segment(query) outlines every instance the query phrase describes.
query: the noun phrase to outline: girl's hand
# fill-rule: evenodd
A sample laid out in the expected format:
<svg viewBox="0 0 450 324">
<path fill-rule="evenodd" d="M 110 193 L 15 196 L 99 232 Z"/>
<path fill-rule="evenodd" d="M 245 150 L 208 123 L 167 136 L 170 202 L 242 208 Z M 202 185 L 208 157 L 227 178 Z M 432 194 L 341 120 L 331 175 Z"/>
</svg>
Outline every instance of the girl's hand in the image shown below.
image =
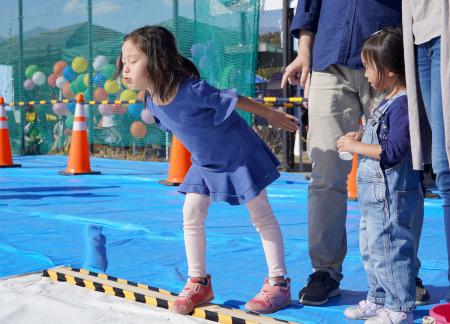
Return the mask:
<svg viewBox="0 0 450 324">
<path fill-rule="evenodd" d="M 297 118 L 284 112 L 280 110 L 271 109 L 267 116 L 267 120 L 272 126 L 291 132 L 295 132 L 298 128 Z"/>
<path fill-rule="evenodd" d="M 342 136 L 338 139 L 337 144 L 337 148 L 339 153 L 342 152 L 357 153 L 357 147 L 359 143 L 355 138 L 356 135 L 353 133 L 357 132 L 352 132 L 352 133 L 348 133 L 344 136 Z M 354 134 L 352 136 L 348 136 L 350 134 Z"/>
</svg>

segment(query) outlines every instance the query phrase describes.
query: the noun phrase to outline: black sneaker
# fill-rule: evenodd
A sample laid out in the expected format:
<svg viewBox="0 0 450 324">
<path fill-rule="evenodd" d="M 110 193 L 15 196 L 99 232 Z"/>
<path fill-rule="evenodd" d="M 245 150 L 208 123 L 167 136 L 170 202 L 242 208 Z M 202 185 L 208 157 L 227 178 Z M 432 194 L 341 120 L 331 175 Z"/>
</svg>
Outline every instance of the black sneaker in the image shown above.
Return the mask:
<svg viewBox="0 0 450 324">
<path fill-rule="evenodd" d="M 309 276 L 308 281 L 306 285 L 299 293 L 299 302 L 305 305 L 316 306 L 321 305 L 327 302 L 329 297 L 333 297 L 339 295 L 340 291 L 339 287 L 340 283 L 332 278 L 328 271 L 317 271 Z"/>
<path fill-rule="evenodd" d="M 419 277 L 417 277 L 415 278 L 416 288 L 416 300 L 415 305 L 418 306 L 422 305 L 426 305 L 430 303 L 430 296 L 428 290 L 423 286 L 422 281 Z"/>
</svg>

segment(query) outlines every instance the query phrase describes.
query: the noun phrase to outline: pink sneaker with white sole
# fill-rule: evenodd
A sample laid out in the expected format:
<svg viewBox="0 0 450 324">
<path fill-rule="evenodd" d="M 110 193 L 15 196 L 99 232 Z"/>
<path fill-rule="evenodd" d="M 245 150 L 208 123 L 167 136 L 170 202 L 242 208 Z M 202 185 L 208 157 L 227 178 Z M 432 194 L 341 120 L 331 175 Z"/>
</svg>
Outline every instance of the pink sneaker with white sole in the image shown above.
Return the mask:
<svg viewBox="0 0 450 324">
<path fill-rule="evenodd" d="M 277 283 L 272 286 L 269 282 L 267 277 L 263 286 L 260 292 L 256 296 L 246 303 L 245 308 L 249 311 L 257 313 L 267 314 L 275 312 L 278 310 L 288 306 L 291 304 L 290 280 L 288 277 L 286 280 L 286 286 L 284 287 Z"/>
<path fill-rule="evenodd" d="M 211 277 L 208 275 L 205 279 L 207 284 L 203 284 L 200 279 L 196 278 L 190 278 L 187 282 L 185 286 L 176 299 L 173 304 L 172 310 L 177 313 L 185 315 L 189 314 L 193 311 L 195 307 L 208 303 L 215 298 L 214 297 L 211 284 Z"/>
</svg>

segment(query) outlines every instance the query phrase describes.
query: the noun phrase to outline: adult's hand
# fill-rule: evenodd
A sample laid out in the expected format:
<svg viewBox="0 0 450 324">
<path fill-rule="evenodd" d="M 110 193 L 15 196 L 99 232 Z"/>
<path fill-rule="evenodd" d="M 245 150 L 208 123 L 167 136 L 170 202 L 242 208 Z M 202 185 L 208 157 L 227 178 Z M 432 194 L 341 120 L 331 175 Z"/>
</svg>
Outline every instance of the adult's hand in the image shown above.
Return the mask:
<svg viewBox="0 0 450 324">
<path fill-rule="evenodd" d="M 287 82 L 292 85 L 301 85 L 303 88 L 305 85 L 311 70 L 311 57 L 312 47 L 314 36 L 312 32 L 305 30 L 300 31 L 299 44 L 298 55 L 292 63 L 287 66 L 281 82 L 281 88 L 284 88 Z"/>
</svg>

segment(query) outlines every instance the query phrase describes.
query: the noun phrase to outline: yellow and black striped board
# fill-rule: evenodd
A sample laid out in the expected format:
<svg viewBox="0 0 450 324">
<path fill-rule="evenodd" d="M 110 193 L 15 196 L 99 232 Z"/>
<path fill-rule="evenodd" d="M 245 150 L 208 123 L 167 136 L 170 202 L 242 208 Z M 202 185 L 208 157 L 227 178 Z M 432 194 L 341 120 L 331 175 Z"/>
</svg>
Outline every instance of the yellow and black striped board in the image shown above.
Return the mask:
<svg viewBox="0 0 450 324">
<path fill-rule="evenodd" d="M 77 269 L 66 267 L 58 267 L 43 271 L 43 276 L 48 277 L 53 281 L 67 282 L 68 283 L 100 292 L 161 308 L 170 309 L 177 294 L 161 289 L 117 278 L 104 274 L 92 272 L 84 269 Z M 209 304 L 204 306 L 196 308 L 191 315 L 195 317 L 225 324 L 249 324 L 264 323 L 279 324 L 284 323 L 295 324 L 295 323 L 251 313 L 248 313 L 238 309 L 226 308 L 222 306 L 214 304 Z"/>
<path fill-rule="evenodd" d="M 268 106 L 272 106 L 290 108 L 297 107 L 301 106 L 302 102 L 307 101 L 307 98 L 297 97 L 282 98 L 278 97 L 263 97 L 261 98 L 250 98 L 256 101 L 264 104 Z M 46 105 L 58 103 L 66 103 L 73 102 L 75 99 L 64 99 L 60 100 L 36 100 L 25 102 L 26 101 L 11 102 L 5 104 L 12 107 L 17 106 L 21 107 L 26 106 Z M 84 103 L 91 105 L 108 104 L 126 104 L 143 103 L 139 100 L 128 100 L 130 101 L 115 100 L 111 101 L 111 100 L 98 101 L 92 100 L 88 100 Z"/>
</svg>

